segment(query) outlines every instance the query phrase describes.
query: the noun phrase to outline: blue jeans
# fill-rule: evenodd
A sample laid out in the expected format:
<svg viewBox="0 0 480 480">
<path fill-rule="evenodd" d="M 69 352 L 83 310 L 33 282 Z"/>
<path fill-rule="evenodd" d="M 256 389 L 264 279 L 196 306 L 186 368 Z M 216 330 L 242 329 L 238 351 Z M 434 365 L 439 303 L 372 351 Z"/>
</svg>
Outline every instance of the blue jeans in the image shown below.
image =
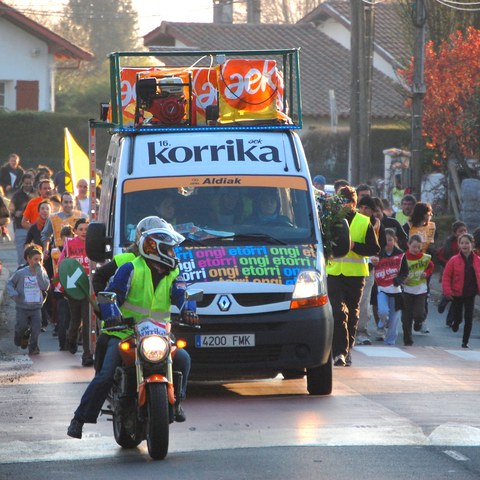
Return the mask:
<svg viewBox="0 0 480 480">
<path fill-rule="evenodd" d="M 98 416 L 105 401 L 112 385 L 116 367 L 121 365 L 122 361 L 118 350 L 119 338 L 111 336 L 107 344 L 105 354 L 101 368 L 90 383 L 84 393 L 81 399 L 80 404 L 75 412 L 75 417 L 86 423 L 96 423 Z M 182 372 L 183 378 L 180 401 L 184 400 L 186 396 L 188 377 L 190 370 L 191 362 L 189 354 L 184 349 L 178 349 L 173 360 L 173 369 Z"/>
<path fill-rule="evenodd" d="M 395 295 L 387 295 L 385 292 L 379 291 L 377 295 L 378 314 L 380 319 L 386 327 L 386 334 L 384 342 L 389 345 L 394 345 L 396 341 L 397 337 L 398 325 L 400 320 L 401 310 L 395 310 Z"/>
</svg>

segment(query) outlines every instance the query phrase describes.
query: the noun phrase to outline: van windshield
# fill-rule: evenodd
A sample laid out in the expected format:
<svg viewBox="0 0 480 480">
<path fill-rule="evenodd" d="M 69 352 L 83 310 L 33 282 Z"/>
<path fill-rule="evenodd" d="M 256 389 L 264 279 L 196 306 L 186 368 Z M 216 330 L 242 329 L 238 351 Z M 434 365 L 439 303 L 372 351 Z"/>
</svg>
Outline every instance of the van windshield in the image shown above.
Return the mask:
<svg viewBox="0 0 480 480">
<path fill-rule="evenodd" d="M 237 244 L 279 244 L 302 245 L 316 243 L 314 224 L 314 216 L 307 188 L 251 186 L 245 187 L 244 186 L 211 186 L 149 189 L 129 192 L 124 192 L 124 197 L 122 218 L 125 226 L 122 237 L 122 244 L 126 245 L 134 240 L 136 224 L 145 216 L 156 215 L 168 221 L 193 244 L 206 245 L 214 245 L 226 242 Z"/>
</svg>

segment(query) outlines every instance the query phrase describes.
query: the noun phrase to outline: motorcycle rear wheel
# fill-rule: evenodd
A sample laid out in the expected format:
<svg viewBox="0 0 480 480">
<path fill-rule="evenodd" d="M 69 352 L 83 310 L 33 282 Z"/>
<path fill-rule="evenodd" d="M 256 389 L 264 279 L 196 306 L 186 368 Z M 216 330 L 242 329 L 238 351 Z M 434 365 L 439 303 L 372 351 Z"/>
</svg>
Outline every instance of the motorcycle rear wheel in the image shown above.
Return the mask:
<svg viewBox="0 0 480 480">
<path fill-rule="evenodd" d="M 133 435 L 126 429 L 121 417 L 121 416 L 113 414 L 113 425 L 114 437 L 118 445 L 120 445 L 122 448 L 129 449 L 137 447 L 141 443 L 142 439 L 137 438 L 138 436 L 134 434 Z"/>
<path fill-rule="evenodd" d="M 153 459 L 160 460 L 165 458 L 168 452 L 169 442 L 169 407 L 167 387 L 167 383 L 152 383 L 148 385 L 147 396 L 147 443 L 149 454 Z"/>
</svg>

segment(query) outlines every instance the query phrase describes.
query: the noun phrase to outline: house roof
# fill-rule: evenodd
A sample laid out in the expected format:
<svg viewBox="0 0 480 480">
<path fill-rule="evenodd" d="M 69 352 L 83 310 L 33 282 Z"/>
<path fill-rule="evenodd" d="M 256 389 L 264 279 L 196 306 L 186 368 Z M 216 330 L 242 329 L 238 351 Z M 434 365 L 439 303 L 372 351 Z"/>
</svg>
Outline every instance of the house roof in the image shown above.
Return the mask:
<svg viewBox="0 0 480 480">
<path fill-rule="evenodd" d="M 56 60 L 82 60 L 91 61 L 95 57 L 89 52 L 84 50 L 70 42 L 64 38 L 24 15 L 15 9 L 1 1 L 0 2 L 0 18 L 3 18 L 28 33 L 38 38 L 47 44 L 49 53 L 53 54 Z"/>
<path fill-rule="evenodd" d="M 375 48 L 378 54 L 383 56 L 395 66 L 405 65 L 409 61 L 411 54 L 411 42 L 406 38 L 405 31 L 403 27 L 403 20 L 400 14 L 400 7 L 397 2 L 392 2 L 388 0 L 381 2 L 375 2 Z M 307 23 L 312 22 L 317 25 L 330 18 L 332 18 L 345 27 L 350 30 L 351 26 L 350 13 L 350 0 L 326 0 L 305 16 L 297 23 Z"/>
<path fill-rule="evenodd" d="M 302 107 L 304 116 L 313 117 L 330 117 L 330 89 L 335 91 L 337 113 L 340 118 L 350 117 L 350 52 L 317 29 L 313 23 L 295 24 L 230 24 L 162 22 L 161 26 L 144 36 L 144 44 L 152 50 L 165 48 L 170 51 L 175 42 L 180 42 L 188 48 L 194 48 L 198 50 L 239 50 L 280 49 L 300 48 L 300 61 L 302 96 Z M 399 86 L 393 81 L 375 68 L 373 75 L 372 116 L 377 119 L 385 119 L 405 116 L 404 100 Z M 173 57 L 168 57 L 168 64 L 172 65 Z M 161 59 L 161 54 L 156 55 Z"/>
</svg>

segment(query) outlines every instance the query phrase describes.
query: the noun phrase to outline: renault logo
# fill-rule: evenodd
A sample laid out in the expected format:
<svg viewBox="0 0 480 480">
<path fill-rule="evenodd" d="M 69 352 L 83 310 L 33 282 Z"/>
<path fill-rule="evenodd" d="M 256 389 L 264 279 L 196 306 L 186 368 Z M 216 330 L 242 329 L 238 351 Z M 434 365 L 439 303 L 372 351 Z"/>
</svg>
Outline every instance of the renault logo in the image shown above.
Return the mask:
<svg viewBox="0 0 480 480">
<path fill-rule="evenodd" d="M 231 308 L 231 302 L 227 295 L 222 295 L 219 299 L 217 303 L 218 306 L 220 310 L 224 312 L 229 310 L 230 306 Z"/>
</svg>

